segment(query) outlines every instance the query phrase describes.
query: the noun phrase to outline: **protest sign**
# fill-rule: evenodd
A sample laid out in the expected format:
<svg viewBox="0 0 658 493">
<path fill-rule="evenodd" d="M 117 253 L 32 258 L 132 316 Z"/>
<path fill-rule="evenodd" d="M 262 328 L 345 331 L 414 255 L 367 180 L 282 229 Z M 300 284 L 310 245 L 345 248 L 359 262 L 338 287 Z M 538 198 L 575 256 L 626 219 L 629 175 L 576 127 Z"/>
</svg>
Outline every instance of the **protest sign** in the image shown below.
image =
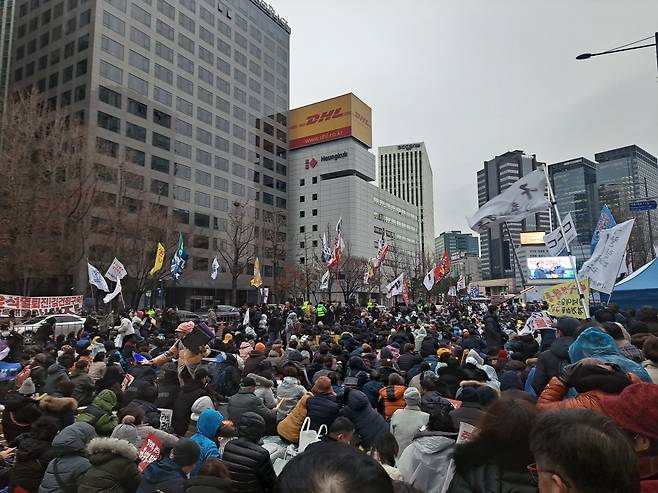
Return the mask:
<svg viewBox="0 0 658 493">
<path fill-rule="evenodd" d="M 9 312 L 13 310 L 15 316 L 22 316 L 28 311 L 36 312 L 40 315 L 45 315 L 52 310 L 56 313 L 64 312 L 71 313 L 77 313 L 82 309 L 83 295 L 75 296 L 33 297 L 14 295 L 0 294 L 0 316 L 9 316 Z"/>
<path fill-rule="evenodd" d="M 456 444 L 461 444 L 470 441 L 477 430 L 477 427 L 461 421 L 456 442 Z M 446 493 L 455 474 L 456 470 L 454 459 L 451 459 L 447 469 L 443 485 L 441 489 L 441 493 Z"/>
<path fill-rule="evenodd" d="M 129 374 L 126 374 L 123 380 L 121 387 L 122 392 L 125 392 L 130 385 L 132 384 L 135 379 L 135 377 Z"/>
<path fill-rule="evenodd" d="M 575 280 L 571 280 L 546 289 L 543 296 L 549 305 L 548 313 L 553 316 L 557 317 L 568 316 L 580 319 L 587 319 L 582 303 L 580 302 L 578 290 Z M 589 279 L 584 279 L 579 282 L 585 298 L 585 300 L 589 301 Z"/>
<path fill-rule="evenodd" d="M 139 452 L 138 458 L 140 460 L 138 468 L 142 474 L 149 464 L 159 459 L 162 446 L 160 439 L 154 434 L 150 433 Z"/>
<path fill-rule="evenodd" d="M 160 412 L 160 430 L 168 432 L 171 428 L 172 423 L 173 411 L 172 409 L 158 408 Z"/>
</svg>

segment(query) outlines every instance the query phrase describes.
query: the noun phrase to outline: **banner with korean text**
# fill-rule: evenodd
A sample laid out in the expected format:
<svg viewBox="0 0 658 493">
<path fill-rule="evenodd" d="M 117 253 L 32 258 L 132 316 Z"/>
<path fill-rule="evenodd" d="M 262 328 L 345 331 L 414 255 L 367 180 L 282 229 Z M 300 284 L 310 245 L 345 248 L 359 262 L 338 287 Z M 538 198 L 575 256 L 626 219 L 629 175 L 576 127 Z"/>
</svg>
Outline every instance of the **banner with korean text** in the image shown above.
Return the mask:
<svg viewBox="0 0 658 493">
<path fill-rule="evenodd" d="M 587 318 L 582 304 L 579 299 L 579 295 L 575 279 L 571 280 L 546 289 L 543 296 L 549 305 L 548 313 L 553 316 L 558 317 L 567 316 L 579 319 L 585 319 Z M 583 279 L 580 283 L 584 294 L 585 300 L 589 303 L 589 279 Z"/>
<path fill-rule="evenodd" d="M 36 312 L 40 315 L 45 315 L 52 310 L 56 313 L 63 311 L 69 313 L 78 313 L 82 308 L 83 295 L 73 296 L 32 297 L 15 295 L 0 294 L 0 316 L 9 316 L 10 311 L 14 309 L 14 316 L 21 317 L 28 311 Z"/>
</svg>

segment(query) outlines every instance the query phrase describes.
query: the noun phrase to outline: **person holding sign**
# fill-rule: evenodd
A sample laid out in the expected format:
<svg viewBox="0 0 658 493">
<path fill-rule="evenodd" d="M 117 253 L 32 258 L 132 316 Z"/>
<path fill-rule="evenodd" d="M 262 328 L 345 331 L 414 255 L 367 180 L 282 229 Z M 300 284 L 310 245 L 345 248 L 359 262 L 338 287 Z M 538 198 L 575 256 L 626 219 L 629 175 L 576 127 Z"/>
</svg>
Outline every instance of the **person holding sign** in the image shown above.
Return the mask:
<svg viewBox="0 0 658 493">
<path fill-rule="evenodd" d="M 196 343 L 197 340 L 208 342 L 209 338 L 205 332 L 199 329 L 199 332 L 195 331 L 195 323 L 190 321 L 179 324 L 175 331 L 177 339 L 170 349 L 164 353 L 149 361 L 144 361 L 143 364 L 155 365 L 158 366 L 177 358 L 179 381 L 189 380 L 189 377 L 193 377 L 197 368 L 202 362 L 204 357 L 208 356 L 210 349 L 205 343 L 200 344 Z"/>
</svg>

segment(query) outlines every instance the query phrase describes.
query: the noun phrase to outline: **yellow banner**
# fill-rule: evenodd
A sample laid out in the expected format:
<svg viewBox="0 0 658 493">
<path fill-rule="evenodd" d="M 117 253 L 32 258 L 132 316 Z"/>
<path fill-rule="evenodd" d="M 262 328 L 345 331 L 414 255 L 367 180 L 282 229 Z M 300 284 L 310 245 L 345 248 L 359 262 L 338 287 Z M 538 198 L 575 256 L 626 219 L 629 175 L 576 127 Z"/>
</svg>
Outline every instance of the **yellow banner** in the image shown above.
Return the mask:
<svg viewBox="0 0 658 493">
<path fill-rule="evenodd" d="M 579 297 L 578 290 L 575 279 L 546 289 L 543 296 L 549 305 L 548 313 L 553 316 L 558 317 L 567 316 L 582 319 L 586 319 L 585 311 Z M 584 278 L 580 283 L 586 302 L 589 303 L 589 280 Z"/>
<path fill-rule="evenodd" d="M 250 283 L 253 287 L 260 288 L 262 285 L 262 280 L 260 270 L 259 261 L 258 256 L 255 260 L 254 264 L 254 268 L 253 277 Z"/>
<path fill-rule="evenodd" d="M 152 269 L 150 270 L 149 275 L 153 275 L 161 269 L 163 265 L 164 261 L 165 253 L 165 249 L 162 244 L 158 242 L 157 245 L 156 255 L 154 265 Z"/>
</svg>

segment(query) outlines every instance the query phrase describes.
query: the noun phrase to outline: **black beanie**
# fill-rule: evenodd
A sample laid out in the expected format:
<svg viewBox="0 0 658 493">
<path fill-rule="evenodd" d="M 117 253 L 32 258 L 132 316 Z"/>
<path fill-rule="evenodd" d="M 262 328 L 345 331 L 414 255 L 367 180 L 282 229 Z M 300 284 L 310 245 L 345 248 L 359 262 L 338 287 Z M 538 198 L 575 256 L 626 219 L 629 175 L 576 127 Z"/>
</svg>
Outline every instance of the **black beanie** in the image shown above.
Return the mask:
<svg viewBox="0 0 658 493">
<path fill-rule="evenodd" d="M 188 438 L 181 438 L 176 444 L 173 449 L 172 460 L 181 467 L 189 466 L 197 463 L 200 457 L 200 449 L 196 442 Z"/>
</svg>

